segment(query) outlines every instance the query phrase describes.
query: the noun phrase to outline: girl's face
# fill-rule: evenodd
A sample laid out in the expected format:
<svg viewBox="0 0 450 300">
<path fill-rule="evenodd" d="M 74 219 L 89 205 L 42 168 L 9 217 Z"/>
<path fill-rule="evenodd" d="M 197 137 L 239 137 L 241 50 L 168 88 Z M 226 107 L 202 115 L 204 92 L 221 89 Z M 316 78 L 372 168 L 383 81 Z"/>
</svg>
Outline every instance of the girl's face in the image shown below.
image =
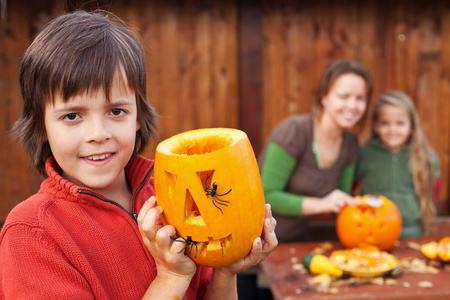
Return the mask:
<svg viewBox="0 0 450 300">
<path fill-rule="evenodd" d="M 45 106 L 45 125 L 47 138 L 52 152 L 58 164 L 62 169 L 62 176 L 77 185 L 90 188 L 105 195 L 113 188 L 125 183 L 124 169 L 134 151 L 136 132 L 140 127 L 137 118 L 137 110 L 135 93 L 116 83 L 112 87 L 110 102 L 107 101 L 103 90 L 79 95 L 72 98 L 65 104 L 59 95 L 56 95 L 54 106 L 51 102 Z"/>
<path fill-rule="evenodd" d="M 382 143 L 393 152 L 396 152 L 402 148 L 407 142 L 412 132 L 412 125 L 410 116 L 407 111 L 394 105 L 384 104 L 379 108 L 377 120 L 374 123 L 373 131 L 378 135 Z"/>
<path fill-rule="evenodd" d="M 321 100 L 324 108 L 323 113 L 339 127 L 344 129 L 348 129 L 352 127 L 361 119 L 365 112 L 367 105 L 367 89 L 365 80 L 359 75 L 348 73 L 350 74 L 344 74 L 337 77 L 326 96 Z"/>
</svg>

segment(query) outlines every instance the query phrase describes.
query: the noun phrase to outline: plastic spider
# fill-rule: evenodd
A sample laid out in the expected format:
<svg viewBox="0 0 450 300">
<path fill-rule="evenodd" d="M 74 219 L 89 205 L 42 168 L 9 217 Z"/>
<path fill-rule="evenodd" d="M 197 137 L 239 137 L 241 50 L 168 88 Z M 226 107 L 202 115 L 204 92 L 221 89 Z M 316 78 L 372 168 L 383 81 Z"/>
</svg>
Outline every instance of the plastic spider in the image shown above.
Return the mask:
<svg viewBox="0 0 450 300">
<path fill-rule="evenodd" d="M 231 188 L 228 192 L 222 194 L 218 194 L 217 191 L 217 184 L 218 183 L 214 182 L 212 187 L 208 184 L 208 180 L 211 175 L 212 177 L 212 173 L 210 174 L 208 174 L 206 178 L 205 183 L 206 189 L 205 187 L 206 194 L 207 196 L 211 196 L 213 199 L 213 203 L 221 212 L 223 215 L 223 212 L 221 208 L 217 206 L 217 204 L 227 206 L 229 206 L 225 203 L 229 203 L 229 201 L 223 200 L 218 197 L 226 195 L 231 192 Z"/>
<path fill-rule="evenodd" d="M 193 242 L 189 236 L 188 239 L 183 238 L 185 237 L 180 237 L 184 240 L 182 241 L 178 240 L 171 237 L 170 237 L 172 241 L 177 242 L 179 242 L 186 243 L 186 244 L 183 249 L 176 253 L 180 253 L 183 252 L 186 248 L 190 246 L 190 248 L 186 256 L 187 257 L 189 256 L 191 252 L 193 247 L 195 246 L 196 250 L 195 259 L 197 256 L 198 251 L 197 242 L 194 241 Z"/>
</svg>

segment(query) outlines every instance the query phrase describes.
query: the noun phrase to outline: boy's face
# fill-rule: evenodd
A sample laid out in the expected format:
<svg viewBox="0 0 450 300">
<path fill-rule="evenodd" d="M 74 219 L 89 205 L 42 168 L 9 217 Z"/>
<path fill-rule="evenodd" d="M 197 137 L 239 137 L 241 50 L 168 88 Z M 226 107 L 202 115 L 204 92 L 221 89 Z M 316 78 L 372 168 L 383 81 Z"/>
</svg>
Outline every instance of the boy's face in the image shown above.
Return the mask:
<svg viewBox="0 0 450 300">
<path fill-rule="evenodd" d="M 56 94 L 54 106 L 51 102 L 45 106 L 45 124 L 47 139 L 54 157 L 63 171 L 62 176 L 77 185 L 90 188 L 106 196 L 112 192 L 111 188 L 118 187 L 125 183 L 124 168 L 132 155 L 135 145 L 136 132 L 140 127 L 137 118 L 137 110 L 135 93 L 120 87 L 124 85 L 113 84 L 111 94 L 110 102 L 107 102 L 103 89 L 89 94 L 85 93 L 74 97 L 65 104 L 60 96 Z"/>
</svg>

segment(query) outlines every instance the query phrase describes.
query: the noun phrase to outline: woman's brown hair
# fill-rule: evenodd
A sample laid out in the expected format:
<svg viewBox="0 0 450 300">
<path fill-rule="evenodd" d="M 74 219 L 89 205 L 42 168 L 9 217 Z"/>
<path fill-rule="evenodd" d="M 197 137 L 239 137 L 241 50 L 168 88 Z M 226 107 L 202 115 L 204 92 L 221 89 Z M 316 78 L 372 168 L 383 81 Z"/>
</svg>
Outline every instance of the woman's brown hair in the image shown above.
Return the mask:
<svg viewBox="0 0 450 300">
<path fill-rule="evenodd" d="M 27 50 L 23 58 L 20 70 L 20 84 L 23 101 L 23 108 L 21 116 L 11 129 L 11 137 L 23 144 L 33 163 L 40 173 L 46 177 L 45 162 L 52 154 L 49 143 L 45 142 L 46 132 L 44 123 L 45 109 L 46 104 L 53 102 L 56 94 L 60 95 L 65 102 L 69 101 L 71 97 L 87 92 L 103 90 L 108 101 L 115 74 L 122 72 L 130 89 L 136 93 L 136 100 L 138 111 L 137 117 L 140 127 L 136 134 L 136 143 L 134 153 L 140 153 L 150 141 L 151 137 L 156 135 L 156 114 L 146 97 L 146 74 L 143 49 L 139 39 L 124 23 L 110 13 L 103 11 L 98 11 L 90 13 L 83 11 L 78 11 L 63 15 L 50 22 L 34 40 Z"/>
</svg>

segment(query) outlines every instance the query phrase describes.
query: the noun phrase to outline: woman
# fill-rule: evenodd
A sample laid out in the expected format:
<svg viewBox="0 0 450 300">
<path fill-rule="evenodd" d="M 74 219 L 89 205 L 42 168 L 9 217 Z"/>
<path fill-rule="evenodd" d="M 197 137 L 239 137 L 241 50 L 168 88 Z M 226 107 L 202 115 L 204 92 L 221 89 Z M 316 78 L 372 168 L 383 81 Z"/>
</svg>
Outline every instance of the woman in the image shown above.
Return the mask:
<svg viewBox="0 0 450 300">
<path fill-rule="evenodd" d="M 372 78 L 368 70 L 356 61 L 342 59 L 331 62 L 323 72 L 319 87 L 318 95 L 310 114 L 291 116 L 281 122 L 271 133 L 259 158 L 259 163 L 266 200 L 272 207 L 277 223 L 277 235 L 279 242 L 291 242 L 302 241 L 307 227 L 308 216 L 317 214 L 338 213 L 345 205 L 353 204 L 354 200 L 350 195 L 352 183 L 359 151 L 357 135 L 347 131 L 366 118 L 368 104 L 373 88 Z"/>
</svg>

